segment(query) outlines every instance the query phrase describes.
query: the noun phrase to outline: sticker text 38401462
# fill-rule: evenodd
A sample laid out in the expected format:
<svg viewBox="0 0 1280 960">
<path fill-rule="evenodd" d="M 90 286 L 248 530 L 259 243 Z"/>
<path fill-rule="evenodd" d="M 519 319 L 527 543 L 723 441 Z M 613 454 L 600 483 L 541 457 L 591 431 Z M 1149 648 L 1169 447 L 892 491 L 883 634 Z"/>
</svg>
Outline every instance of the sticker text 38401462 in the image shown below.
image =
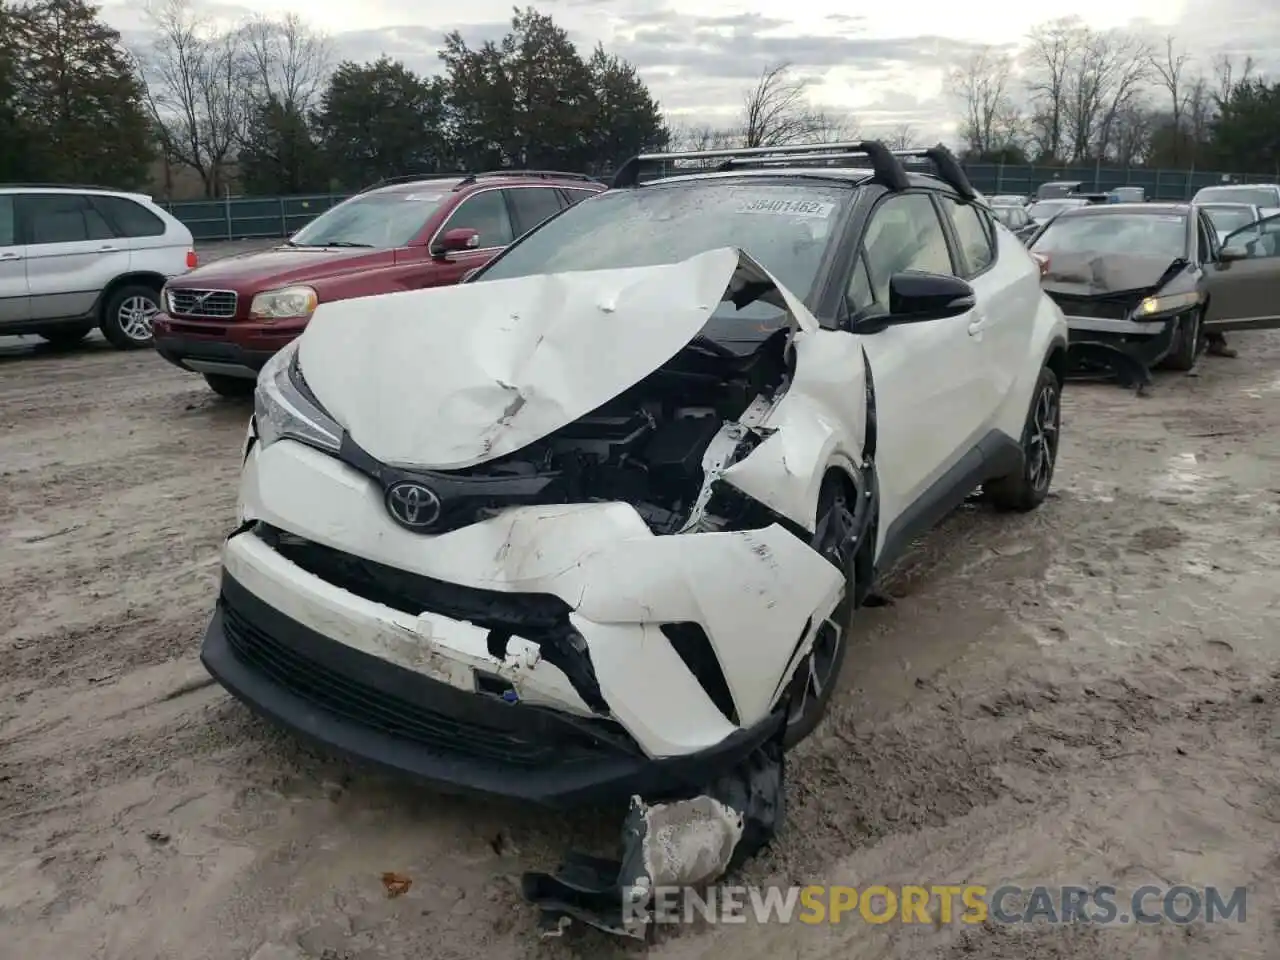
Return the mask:
<svg viewBox="0 0 1280 960">
<path fill-rule="evenodd" d="M 737 212 L 746 213 L 771 214 L 783 216 L 825 219 L 830 216 L 835 208 L 835 203 L 803 199 L 779 199 L 756 199 L 744 201 Z"/>
</svg>

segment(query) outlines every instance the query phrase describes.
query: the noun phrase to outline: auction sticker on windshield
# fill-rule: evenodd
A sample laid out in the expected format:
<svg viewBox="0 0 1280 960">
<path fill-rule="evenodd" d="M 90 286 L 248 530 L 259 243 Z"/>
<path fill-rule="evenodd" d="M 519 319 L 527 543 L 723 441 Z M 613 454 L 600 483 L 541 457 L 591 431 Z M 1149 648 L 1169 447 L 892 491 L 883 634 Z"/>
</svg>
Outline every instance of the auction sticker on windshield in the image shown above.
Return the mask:
<svg viewBox="0 0 1280 960">
<path fill-rule="evenodd" d="M 740 213 L 757 213 L 810 218 L 824 219 L 829 217 L 835 208 L 835 203 L 798 199 L 780 199 L 759 199 L 745 201 L 739 209 Z"/>
</svg>

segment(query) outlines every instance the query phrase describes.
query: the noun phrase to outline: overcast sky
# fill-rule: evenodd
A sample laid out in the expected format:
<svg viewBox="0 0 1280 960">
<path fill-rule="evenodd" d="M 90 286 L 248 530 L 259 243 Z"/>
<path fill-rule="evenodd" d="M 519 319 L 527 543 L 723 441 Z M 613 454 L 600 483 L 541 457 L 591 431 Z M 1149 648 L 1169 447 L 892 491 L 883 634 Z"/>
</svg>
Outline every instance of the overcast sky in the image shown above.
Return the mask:
<svg viewBox="0 0 1280 960">
<path fill-rule="evenodd" d="M 634 63 L 670 117 L 689 122 L 729 121 L 740 109 L 744 90 L 767 64 L 786 59 L 816 80 L 812 99 L 833 112 L 852 112 L 866 134 L 909 123 L 926 142 L 952 135 L 957 107 L 944 88 L 947 71 L 978 44 L 1019 44 L 1034 23 L 1076 13 L 1092 26 L 1144 29 L 1157 38 L 1175 32 L 1206 64 L 1217 52 L 1248 53 L 1264 64 L 1280 67 L 1280 0 L 1039 0 L 1029 3 L 968 3 L 928 1 L 852 4 L 838 0 L 754 0 L 750 4 L 715 0 L 542 0 L 534 5 L 567 29 L 586 54 L 597 41 Z M 251 11 L 268 15 L 294 11 L 333 37 L 337 57 L 365 61 L 385 53 L 424 73 L 440 69 L 436 53 L 446 32 L 457 28 L 469 42 L 500 38 L 509 28 L 511 0 L 309 0 L 254 0 Z M 146 25 L 145 8 L 134 0 L 104 0 L 104 16 L 134 42 Z M 250 8 L 221 0 L 199 0 L 204 10 L 228 23 L 249 15 Z"/>
</svg>

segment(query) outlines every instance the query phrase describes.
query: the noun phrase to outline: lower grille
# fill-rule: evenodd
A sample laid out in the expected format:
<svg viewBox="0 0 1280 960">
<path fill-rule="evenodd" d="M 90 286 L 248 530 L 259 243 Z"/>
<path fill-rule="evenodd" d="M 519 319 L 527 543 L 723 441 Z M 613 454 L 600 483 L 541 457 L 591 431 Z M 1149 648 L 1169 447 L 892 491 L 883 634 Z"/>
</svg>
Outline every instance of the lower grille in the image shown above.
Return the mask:
<svg viewBox="0 0 1280 960">
<path fill-rule="evenodd" d="M 174 316 L 217 319 L 229 319 L 235 316 L 239 296 L 233 291 L 174 288 L 168 288 L 167 293 L 167 311 Z"/>
<path fill-rule="evenodd" d="M 224 634 L 236 657 L 272 682 L 330 714 L 393 737 L 468 756 L 486 758 L 523 767 L 545 766 L 566 759 L 564 743 L 534 743 L 503 731 L 460 721 L 333 671 L 272 638 L 237 613 L 224 595 L 221 604 Z"/>
</svg>

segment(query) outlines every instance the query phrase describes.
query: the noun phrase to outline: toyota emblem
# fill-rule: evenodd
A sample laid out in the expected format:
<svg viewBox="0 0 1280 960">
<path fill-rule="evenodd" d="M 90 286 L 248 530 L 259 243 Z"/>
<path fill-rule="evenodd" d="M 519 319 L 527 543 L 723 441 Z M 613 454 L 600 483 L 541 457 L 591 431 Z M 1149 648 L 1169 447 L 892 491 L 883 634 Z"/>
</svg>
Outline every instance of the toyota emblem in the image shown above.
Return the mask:
<svg viewBox="0 0 1280 960">
<path fill-rule="evenodd" d="M 438 520 L 441 513 L 441 504 L 439 498 L 429 487 L 414 481 L 401 481 L 389 487 L 386 494 L 386 503 L 389 512 L 398 523 L 409 530 L 420 531 L 428 529 Z"/>
</svg>

